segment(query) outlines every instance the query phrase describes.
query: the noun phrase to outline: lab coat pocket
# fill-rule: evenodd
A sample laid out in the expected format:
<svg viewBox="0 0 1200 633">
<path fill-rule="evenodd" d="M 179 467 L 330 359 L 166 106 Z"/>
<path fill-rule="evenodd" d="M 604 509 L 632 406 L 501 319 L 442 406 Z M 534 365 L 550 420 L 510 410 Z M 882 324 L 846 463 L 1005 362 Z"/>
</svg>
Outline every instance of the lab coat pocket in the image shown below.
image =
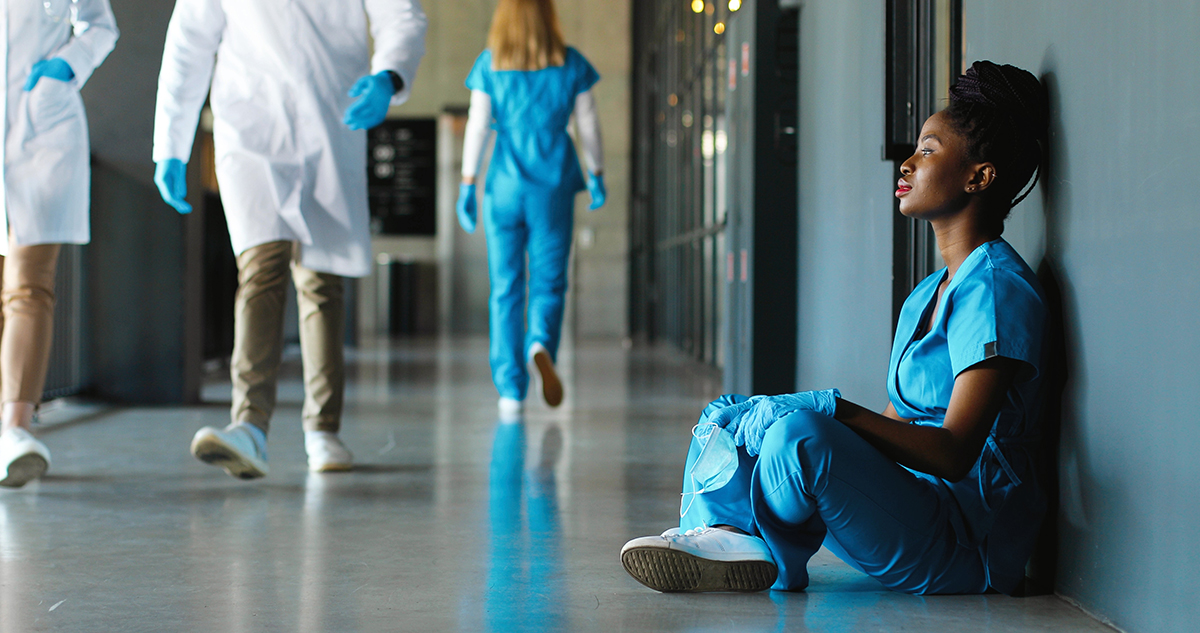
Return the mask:
<svg viewBox="0 0 1200 633">
<path fill-rule="evenodd" d="M 30 135 L 40 135 L 72 119 L 82 107 L 81 98 L 72 84 L 55 79 L 43 77 L 27 95 L 27 112 Z"/>
</svg>

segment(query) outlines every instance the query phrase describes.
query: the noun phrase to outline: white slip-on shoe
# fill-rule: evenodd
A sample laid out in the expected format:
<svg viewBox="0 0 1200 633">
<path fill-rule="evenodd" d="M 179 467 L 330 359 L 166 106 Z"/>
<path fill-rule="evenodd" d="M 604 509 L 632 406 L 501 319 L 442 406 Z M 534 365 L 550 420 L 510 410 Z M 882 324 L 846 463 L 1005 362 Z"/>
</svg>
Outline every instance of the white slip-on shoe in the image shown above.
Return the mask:
<svg viewBox="0 0 1200 633">
<path fill-rule="evenodd" d="M 48 470 L 50 463 L 50 455 L 47 447 L 24 428 L 16 427 L 3 431 L 0 435 L 0 474 L 0 486 L 14 488 L 21 487 L 30 481 L 39 478 Z"/>
<path fill-rule="evenodd" d="M 529 354 L 529 360 L 536 368 L 540 377 L 544 400 L 551 407 L 557 407 L 562 403 L 564 394 L 562 382 L 557 374 L 553 361 L 548 351 L 541 343 L 536 342 L 530 345 Z"/>
<path fill-rule="evenodd" d="M 630 575 L 644 585 L 661 592 L 755 592 L 770 589 L 777 576 L 777 569 L 766 543 L 760 538 L 717 528 L 705 528 L 680 532 L 678 528 L 669 529 L 661 535 L 633 539 L 622 548 L 621 555 L 623 566 Z"/>
<path fill-rule="evenodd" d="M 248 423 L 233 423 L 222 429 L 211 427 L 204 427 L 196 433 L 191 444 L 191 453 L 198 459 L 206 463 L 223 468 L 232 476 L 242 479 L 251 479 L 263 477 L 268 473 L 266 442 L 265 434 L 259 429 Z"/>
<path fill-rule="evenodd" d="M 499 418 L 501 422 L 514 422 L 518 421 L 522 418 L 524 405 L 522 401 L 503 396 L 498 399 L 497 405 Z"/>
<path fill-rule="evenodd" d="M 305 448 L 308 458 L 308 466 L 310 471 L 315 473 L 348 471 L 353 469 L 353 455 L 340 440 L 336 433 L 324 431 L 305 431 Z"/>
</svg>

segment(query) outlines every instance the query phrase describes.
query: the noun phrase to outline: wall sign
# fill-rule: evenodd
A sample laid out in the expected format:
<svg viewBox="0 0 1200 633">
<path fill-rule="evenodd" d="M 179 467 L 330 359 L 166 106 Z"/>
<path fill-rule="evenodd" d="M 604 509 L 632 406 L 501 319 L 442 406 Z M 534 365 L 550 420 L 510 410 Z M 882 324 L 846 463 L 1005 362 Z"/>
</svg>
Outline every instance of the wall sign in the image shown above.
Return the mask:
<svg viewBox="0 0 1200 633">
<path fill-rule="evenodd" d="M 434 235 L 436 230 L 436 120 L 432 118 L 414 119 L 388 119 L 378 126 L 368 131 L 368 194 L 372 233 L 387 235 Z"/>
</svg>

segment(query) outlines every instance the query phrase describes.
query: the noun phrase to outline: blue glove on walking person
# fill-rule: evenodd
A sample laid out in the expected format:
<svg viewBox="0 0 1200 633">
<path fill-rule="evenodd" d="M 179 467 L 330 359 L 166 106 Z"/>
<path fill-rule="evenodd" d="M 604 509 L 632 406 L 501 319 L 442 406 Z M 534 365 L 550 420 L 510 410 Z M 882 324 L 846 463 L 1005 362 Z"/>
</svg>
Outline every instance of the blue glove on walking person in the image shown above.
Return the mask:
<svg viewBox="0 0 1200 633">
<path fill-rule="evenodd" d="M 770 396 L 755 396 L 712 411 L 708 415 L 707 421 L 715 424 L 733 435 L 735 445 L 744 447 L 749 455 L 754 456 L 759 454 L 766 431 L 779 419 L 797 411 L 806 410 L 833 417 L 836 410 L 836 401 L 841 395 L 837 389 Z"/>
<path fill-rule="evenodd" d="M 186 164 L 178 159 L 170 158 L 157 163 L 154 176 L 154 180 L 164 201 L 174 208 L 181 214 L 187 214 L 192 211 L 192 207 L 185 199 L 187 194 L 186 175 Z"/>
<path fill-rule="evenodd" d="M 476 226 L 477 209 L 475 188 L 474 184 L 461 183 L 460 190 L 456 206 L 457 217 L 462 228 L 469 234 L 474 233 Z"/>
<path fill-rule="evenodd" d="M 587 188 L 591 198 L 591 203 L 588 210 L 594 210 L 598 209 L 604 205 L 606 201 L 606 189 L 602 174 L 589 174 Z"/>
<path fill-rule="evenodd" d="M 61 81 L 66 82 L 72 80 L 75 76 L 75 74 L 70 66 L 66 61 L 59 57 L 55 57 L 50 59 L 39 61 L 33 64 L 30 73 L 24 86 L 24 91 L 31 91 L 42 77 L 52 78 Z"/>
<path fill-rule="evenodd" d="M 363 130 L 372 128 L 382 123 L 386 117 L 391 100 L 396 91 L 391 75 L 386 70 L 372 75 L 361 77 L 348 92 L 348 96 L 358 99 L 346 110 L 343 123 L 353 130 Z"/>
</svg>

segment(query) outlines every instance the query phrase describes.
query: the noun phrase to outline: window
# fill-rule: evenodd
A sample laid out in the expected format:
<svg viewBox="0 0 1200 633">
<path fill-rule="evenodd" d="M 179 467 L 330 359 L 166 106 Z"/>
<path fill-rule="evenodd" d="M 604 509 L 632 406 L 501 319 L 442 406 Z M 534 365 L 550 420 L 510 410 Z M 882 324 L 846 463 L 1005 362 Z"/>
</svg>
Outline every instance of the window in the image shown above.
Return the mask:
<svg viewBox="0 0 1200 633">
<path fill-rule="evenodd" d="M 884 158 L 893 161 L 895 174 L 898 179 L 900 166 L 915 150 L 917 136 L 925 119 L 945 106 L 951 82 L 963 72 L 962 9 L 961 0 L 887 0 L 886 123 Z M 897 201 L 894 206 L 893 297 L 893 326 L 905 299 L 918 282 L 943 266 L 930 226 L 900 215 Z"/>
</svg>

